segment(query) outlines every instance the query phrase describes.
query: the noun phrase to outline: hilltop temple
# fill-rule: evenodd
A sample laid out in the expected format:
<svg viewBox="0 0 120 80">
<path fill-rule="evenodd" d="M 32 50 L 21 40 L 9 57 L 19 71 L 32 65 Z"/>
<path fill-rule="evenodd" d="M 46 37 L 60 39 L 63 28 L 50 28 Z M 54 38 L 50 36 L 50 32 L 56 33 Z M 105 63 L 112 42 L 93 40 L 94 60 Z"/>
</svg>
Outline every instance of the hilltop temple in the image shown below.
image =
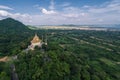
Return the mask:
<svg viewBox="0 0 120 80">
<path fill-rule="evenodd" d="M 30 50 L 35 50 L 33 49 L 37 46 L 38 47 L 42 47 L 43 42 L 42 41 L 37 35 L 36 33 L 35 35 L 31 42 L 31 45 L 28 46 L 29 51 Z"/>
</svg>

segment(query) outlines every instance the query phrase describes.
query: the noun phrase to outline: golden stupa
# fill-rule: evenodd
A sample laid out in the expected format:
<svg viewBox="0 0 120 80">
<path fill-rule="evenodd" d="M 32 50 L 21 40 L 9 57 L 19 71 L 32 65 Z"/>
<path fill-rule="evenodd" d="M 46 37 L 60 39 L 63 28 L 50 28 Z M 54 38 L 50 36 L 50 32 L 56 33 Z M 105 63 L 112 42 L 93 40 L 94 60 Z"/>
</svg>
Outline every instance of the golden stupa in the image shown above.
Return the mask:
<svg viewBox="0 0 120 80">
<path fill-rule="evenodd" d="M 36 33 L 34 37 L 31 42 L 32 43 L 38 43 L 42 41 L 37 35 Z"/>
</svg>

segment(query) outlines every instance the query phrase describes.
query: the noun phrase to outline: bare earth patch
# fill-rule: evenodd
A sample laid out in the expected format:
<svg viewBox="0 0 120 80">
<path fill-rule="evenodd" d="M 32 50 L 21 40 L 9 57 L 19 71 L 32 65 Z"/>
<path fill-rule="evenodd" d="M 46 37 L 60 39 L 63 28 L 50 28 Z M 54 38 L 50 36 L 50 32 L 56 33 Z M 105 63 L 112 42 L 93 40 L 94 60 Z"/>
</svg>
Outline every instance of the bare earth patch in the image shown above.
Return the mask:
<svg viewBox="0 0 120 80">
<path fill-rule="evenodd" d="M 4 62 L 8 61 L 8 56 L 4 56 L 6 57 L 0 58 L 0 62 Z"/>
</svg>

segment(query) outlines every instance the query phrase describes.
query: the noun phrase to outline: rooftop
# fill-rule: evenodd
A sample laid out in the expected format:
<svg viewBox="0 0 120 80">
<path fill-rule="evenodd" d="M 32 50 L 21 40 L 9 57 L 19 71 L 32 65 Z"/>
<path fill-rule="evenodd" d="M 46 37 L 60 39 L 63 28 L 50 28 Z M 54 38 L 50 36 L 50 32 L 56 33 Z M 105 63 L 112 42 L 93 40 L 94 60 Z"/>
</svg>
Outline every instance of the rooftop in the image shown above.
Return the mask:
<svg viewBox="0 0 120 80">
<path fill-rule="evenodd" d="M 36 43 L 41 42 L 41 40 L 37 35 L 36 33 L 34 37 L 31 42 L 32 43 Z"/>
</svg>

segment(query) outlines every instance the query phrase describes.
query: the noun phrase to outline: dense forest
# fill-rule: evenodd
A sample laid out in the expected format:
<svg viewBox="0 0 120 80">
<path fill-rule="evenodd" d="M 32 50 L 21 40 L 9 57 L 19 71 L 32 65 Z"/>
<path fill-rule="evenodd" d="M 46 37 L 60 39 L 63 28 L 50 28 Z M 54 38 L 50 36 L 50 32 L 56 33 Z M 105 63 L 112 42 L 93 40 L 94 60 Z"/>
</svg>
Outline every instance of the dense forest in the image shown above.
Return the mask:
<svg viewBox="0 0 120 80">
<path fill-rule="evenodd" d="M 15 60 L 11 62 L 0 62 L 0 80 L 10 80 L 10 74 L 9 65 L 10 63 L 15 64 L 16 70 L 19 80 L 120 80 L 120 32 L 118 31 L 94 31 L 74 30 L 31 30 L 28 28 L 23 24 L 17 21 L 10 18 L 0 21 L 0 57 L 5 56 L 11 56 L 16 55 L 18 56 L 17 60 Z M 43 36 L 44 40 L 46 38 L 45 35 L 47 35 L 48 46 L 44 45 L 40 48 L 36 47 L 34 51 L 23 52 L 24 48 L 25 50 L 29 44 L 35 33 L 37 33 L 40 38 Z"/>
</svg>

